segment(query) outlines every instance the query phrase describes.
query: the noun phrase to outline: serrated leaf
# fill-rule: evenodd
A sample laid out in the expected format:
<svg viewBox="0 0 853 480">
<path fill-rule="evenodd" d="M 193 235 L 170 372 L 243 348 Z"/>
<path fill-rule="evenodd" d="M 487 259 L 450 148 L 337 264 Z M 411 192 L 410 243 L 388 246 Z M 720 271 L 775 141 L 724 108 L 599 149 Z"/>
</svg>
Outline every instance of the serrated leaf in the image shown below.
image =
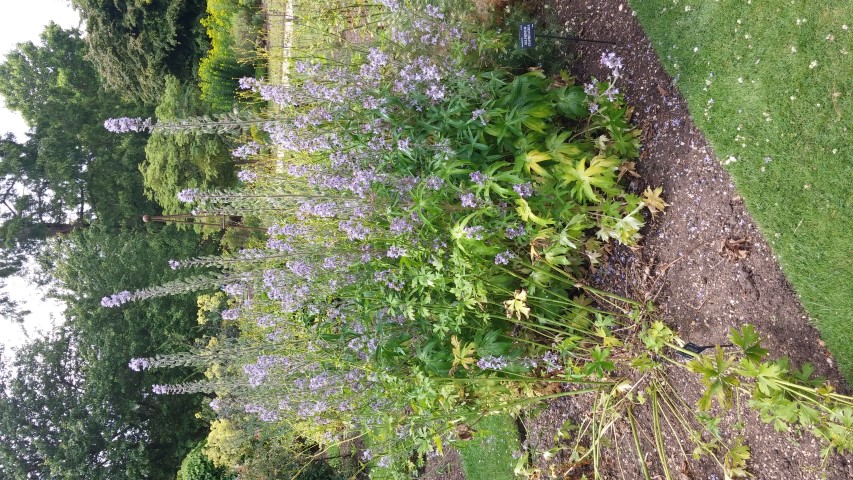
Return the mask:
<svg viewBox="0 0 853 480">
<path fill-rule="evenodd" d="M 449 374 L 453 374 L 460 365 L 467 370 L 476 362 L 474 355 L 476 350 L 476 346 L 473 342 L 469 342 L 463 346 L 457 337 L 454 334 L 451 338 L 451 343 L 453 347 L 452 352 L 454 357 L 452 366 Z"/>
<path fill-rule="evenodd" d="M 756 362 L 760 362 L 767 354 L 769 351 L 761 347 L 760 342 L 761 341 L 753 326 L 749 324 L 742 327 L 739 331 L 732 331 L 730 335 L 730 339 L 732 343 L 740 347 L 747 358 Z"/>
<path fill-rule="evenodd" d="M 660 196 L 663 191 L 662 187 L 659 187 L 653 190 L 648 186 L 643 193 L 643 203 L 649 210 L 653 216 L 658 212 L 662 212 L 668 205 Z"/>
</svg>

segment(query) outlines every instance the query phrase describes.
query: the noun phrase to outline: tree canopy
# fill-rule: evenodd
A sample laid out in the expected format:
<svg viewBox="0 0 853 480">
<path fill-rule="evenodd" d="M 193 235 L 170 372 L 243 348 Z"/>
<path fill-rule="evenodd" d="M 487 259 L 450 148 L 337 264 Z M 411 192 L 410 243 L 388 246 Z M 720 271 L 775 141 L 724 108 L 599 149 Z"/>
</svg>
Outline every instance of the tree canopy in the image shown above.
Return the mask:
<svg viewBox="0 0 853 480">
<path fill-rule="evenodd" d="M 146 194 L 162 206 L 165 213 L 169 214 L 187 211 L 187 207 L 178 201 L 176 193 L 187 188 L 198 188 L 203 189 L 220 188 L 231 184 L 235 181 L 233 163 L 228 146 L 228 140 L 221 135 L 197 132 L 160 133 L 155 131 L 150 137 L 145 148 L 146 160 L 138 167 L 142 173 Z M 159 121 L 168 121 L 204 115 L 210 113 L 208 107 L 201 101 L 199 89 L 194 86 L 180 82 L 177 78 L 170 76 L 166 80 L 166 89 L 161 101 L 156 110 L 156 115 Z"/>
<path fill-rule="evenodd" d="M 152 384 L 177 383 L 190 379 L 186 370 L 175 369 L 135 372 L 128 369 L 129 358 L 186 350 L 200 331 L 195 319 L 196 301 L 191 294 L 128 304 L 118 309 L 101 308 L 99 299 L 120 289 L 150 286 L 177 276 L 168 267 L 168 259 L 210 253 L 212 246 L 202 243 L 194 233 L 161 226 L 118 231 L 97 224 L 53 242 L 42 259 L 55 275 L 55 295 L 67 302 L 65 325 L 19 349 L 14 361 L 0 369 L 0 477 L 14 480 L 35 478 L 104 479 L 173 478 L 186 452 L 205 435 L 205 425 L 193 416 L 199 408 L 199 397 L 188 395 L 153 395 Z"/>
<path fill-rule="evenodd" d="M 164 89 L 164 79 L 167 73 L 185 80 L 193 78 L 195 66 L 206 48 L 206 38 L 199 21 L 204 11 L 204 0 L 71 0 L 72 5 L 79 10 L 85 23 L 89 48 L 88 57 L 94 64 L 105 84 L 113 90 L 133 99 L 155 104 Z"/>
<path fill-rule="evenodd" d="M 128 113 L 143 114 L 146 110 L 143 106 L 122 100 L 119 96 L 105 91 L 92 64 L 86 60 L 88 46 L 77 29 L 64 29 L 51 22 L 42 33 L 40 43 L 26 42 L 17 45 L 0 66 L 0 90 L 9 108 L 20 112 L 30 128 L 29 139 L 23 142 L 8 134 L 0 138 L 0 236 L 7 258 L 17 259 L 8 266 L 20 263 L 20 256 L 32 251 L 45 237 L 68 232 L 95 219 L 114 225 L 138 224 L 141 213 L 155 209 L 143 194 L 141 177 L 137 173 L 138 164 L 144 159 L 145 135 L 121 136 L 108 134 L 103 127 L 104 119 Z M 13 273 L 15 269 L 3 269 L 5 273 Z"/>
</svg>

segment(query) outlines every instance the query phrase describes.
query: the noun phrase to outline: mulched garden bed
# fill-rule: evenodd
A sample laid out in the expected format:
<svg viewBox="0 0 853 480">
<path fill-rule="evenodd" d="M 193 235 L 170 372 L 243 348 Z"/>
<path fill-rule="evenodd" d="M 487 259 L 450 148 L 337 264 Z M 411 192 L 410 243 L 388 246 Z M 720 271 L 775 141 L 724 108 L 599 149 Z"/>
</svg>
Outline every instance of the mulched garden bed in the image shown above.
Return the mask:
<svg viewBox="0 0 853 480">
<path fill-rule="evenodd" d="M 788 356 L 796 367 L 808 361 L 840 391 L 849 391 L 768 245 L 735 191 L 732 180 L 692 120 L 686 105 L 625 0 L 554 0 L 539 7 L 552 10 L 567 31 L 585 38 L 613 40 L 618 46 L 583 43 L 568 44 L 569 72 L 583 82 L 591 77 L 606 78 L 607 70 L 598 63 L 602 53 L 613 51 L 624 59 L 623 77 L 618 86 L 635 109 L 633 120 L 642 130 L 642 154 L 636 168 L 641 177 L 630 186 L 637 193 L 647 186 L 663 188 L 663 199 L 671 205 L 647 225 L 640 249 L 615 248 L 593 277 L 598 286 L 641 300 L 655 300 L 660 317 L 684 339 L 706 345 L 727 343 L 729 328 L 753 323 L 773 357 Z M 778 434 L 750 410 L 741 418 L 729 413 L 720 426 L 726 438 L 742 437 L 752 451 L 747 470 L 757 479 L 821 479 L 819 445 L 815 438 Z M 580 422 L 587 406 L 583 399 L 560 399 L 524 422 L 527 447 L 542 452 L 553 446 L 555 432 L 568 418 Z M 679 479 L 723 479 L 721 468 L 708 461 L 686 462 L 672 475 Z M 549 462 L 539 461 L 544 478 L 579 478 L 586 468 L 569 469 L 566 452 Z M 673 367 L 670 380 L 682 390 L 685 401 L 694 403 L 703 389 L 694 376 Z M 853 479 L 853 459 L 834 455 L 829 461 L 825 479 Z M 609 478 L 619 478 L 618 459 L 613 453 L 603 462 Z M 667 451 L 676 451 L 680 440 L 667 434 Z M 646 460 L 651 472 L 657 471 L 657 457 Z M 641 478 L 640 472 L 624 471 L 622 478 Z M 548 464 L 560 466 L 555 476 L 548 476 Z M 688 453 L 694 448 L 682 439 Z"/>
</svg>

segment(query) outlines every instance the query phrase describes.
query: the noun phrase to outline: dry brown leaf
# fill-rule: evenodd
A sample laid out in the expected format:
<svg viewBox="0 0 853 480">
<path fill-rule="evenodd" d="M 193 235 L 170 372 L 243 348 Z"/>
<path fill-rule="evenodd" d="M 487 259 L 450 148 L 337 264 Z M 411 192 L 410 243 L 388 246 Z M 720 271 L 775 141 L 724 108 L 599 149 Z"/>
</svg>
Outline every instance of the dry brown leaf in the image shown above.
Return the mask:
<svg viewBox="0 0 853 480">
<path fill-rule="evenodd" d="M 742 237 L 743 238 L 731 239 L 723 239 L 720 243 L 720 255 L 724 258 L 731 261 L 736 261 L 745 259 L 749 254 L 750 247 L 748 242 L 748 238 Z"/>
</svg>

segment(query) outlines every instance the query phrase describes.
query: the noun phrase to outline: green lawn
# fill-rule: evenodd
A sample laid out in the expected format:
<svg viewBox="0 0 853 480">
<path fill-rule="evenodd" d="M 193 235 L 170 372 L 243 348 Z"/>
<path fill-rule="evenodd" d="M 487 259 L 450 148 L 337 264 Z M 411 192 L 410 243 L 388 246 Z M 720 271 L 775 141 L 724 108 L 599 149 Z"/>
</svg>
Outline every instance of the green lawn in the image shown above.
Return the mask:
<svg viewBox="0 0 853 480">
<path fill-rule="evenodd" d="M 475 425 L 476 432 L 474 438 L 459 448 L 466 477 L 470 480 L 510 480 L 515 479 L 514 470 L 517 460 L 513 457 L 513 453 L 521 451 L 517 428 L 512 418 L 507 415 L 498 415 L 485 418 Z"/>
<path fill-rule="evenodd" d="M 850 215 L 853 199 L 853 0 L 818 1 L 814 0 L 635 0 L 631 3 L 670 74 L 675 77 L 698 125 L 702 128 L 721 160 L 737 159 L 726 165 L 747 205 L 771 245 L 782 266 L 847 379 L 853 384 L 853 226 Z"/>
</svg>

